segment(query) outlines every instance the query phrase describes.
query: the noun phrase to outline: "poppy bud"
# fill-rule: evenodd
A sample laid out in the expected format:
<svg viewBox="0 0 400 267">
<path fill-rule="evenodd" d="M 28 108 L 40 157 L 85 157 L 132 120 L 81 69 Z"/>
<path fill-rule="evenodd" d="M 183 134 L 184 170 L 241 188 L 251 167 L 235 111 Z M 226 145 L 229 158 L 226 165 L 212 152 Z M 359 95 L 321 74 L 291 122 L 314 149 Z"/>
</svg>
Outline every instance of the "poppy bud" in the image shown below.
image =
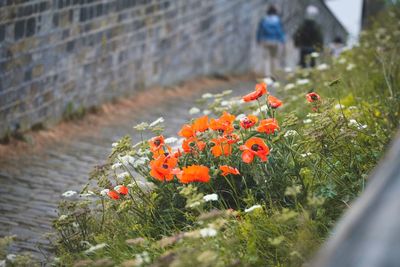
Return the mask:
<svg viewBox="0 0 400 267">
<path fill-rule="evenodd" d="M 234 128 L 237 130 L 241 129 L 240 128 L 240 126 L 236 124 L 235 123 Z"/>
</svg>

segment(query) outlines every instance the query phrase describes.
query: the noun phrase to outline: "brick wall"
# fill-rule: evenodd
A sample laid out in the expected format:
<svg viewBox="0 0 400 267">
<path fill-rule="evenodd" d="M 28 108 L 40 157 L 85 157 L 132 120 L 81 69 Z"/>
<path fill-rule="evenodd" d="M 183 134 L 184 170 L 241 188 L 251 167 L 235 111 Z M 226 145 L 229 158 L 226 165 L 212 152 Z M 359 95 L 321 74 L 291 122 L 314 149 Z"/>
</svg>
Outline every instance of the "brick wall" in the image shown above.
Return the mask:
<svg viewBox="0 0 400 267">
<path fill-rule="evenodd" d="M 245 72 L 257 68 L 261 52 L 255 43 L 255 32 L 258 21 L 264 13 L 269 1 L 265 0 L 0 0 L 0 136 L 17 129 L 25 130 L 39 122 L 52 123 L 58 121 L 67 109 L 94 106 L 111 99 L 129 94 L 155 84 L 167 85 L 197 76 L 219 73 Z M 301 10 L 303 0 L 277 0 L 284 10 Z"/>
</svg>

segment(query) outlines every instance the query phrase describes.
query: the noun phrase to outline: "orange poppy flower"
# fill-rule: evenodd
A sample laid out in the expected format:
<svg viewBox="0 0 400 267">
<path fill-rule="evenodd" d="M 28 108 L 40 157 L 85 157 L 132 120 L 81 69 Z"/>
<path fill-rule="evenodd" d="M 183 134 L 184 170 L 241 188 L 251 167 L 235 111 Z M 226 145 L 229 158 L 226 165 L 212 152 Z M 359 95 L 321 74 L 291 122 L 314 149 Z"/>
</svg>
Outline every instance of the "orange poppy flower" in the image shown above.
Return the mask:
<svg viewBox="0 0 400 267">
<path fill-rule="evenodd" d="M 129 190 L 127 189 L 129 188 L 123 185 L 119 185 L 115 187 L 114 190 L 118 193 L 122 195 L 127 195 Z"/>
<path fill-rule="evenodd" d="M 164 142 L 164 138 L 161 134 L 160 136 L 157 136 L 152 138 L 147 142 L 149 143 L 151 152 L 154 152 L 152 153 L 159 151 L 165 143 Z"/>
<path fill-rule="evenodd" d="M 222 171 L 222 176 L 226 176 L 230 174 L 237 175 L 241 174 L 240 173 L 238 170 L 238 169 L 232 167 L 227 165 L 223 165 L 218 168 Z"/>
<path fill-rule="evenodd" d="M 182 137 L 189 138 L 195 136 L 195 132 L 192 126 L 187 124 L 186 124 L 184 125 L 183 125 L 181 129 L 178 133 L 178 135 Z"/>
<path fill-rule="evenodd" d="M 192 138 L 188 138 L 184 140 L 182 144 L 182 148 L 184 152 L 189 153 L 193 152 L 193 147 L 196 146 L 197 146 L 197 149 L 201 151 L 205 148 L 206 144 L 206 143 L 202 141 L 198 141 L 198 139 L 193 137 Z"/>
<path fill-rule="evenodd" d="M 270 118 L 268 119 L 262 120 L 257 128 L 258 133 L 259 132 L 263 132 L 267 134 L 273 134 L 275 131 L 280 129 L 278 124 L 277 120 L 273 119 L 274 118 Z"/>
<path fill-rule="evenodd" d="M 240 124 L 242 128 L 246 129 L 250 128 L 255 125 L 258 121 L 258 118 L 256 116 L 252 115 L 249 115 L 245 117 L 240 120 Z"/>
<path fill-rule="evenodd" d="M 214 145 L 211 149 L 212 154 L 216 157 L 223 155 L 227 156 L 231 154 L 232 150 L 232 146 L 228 143 L 228 140 L 224 137 L 218 137 L 220 138 L 212 139 L 212 141 L 214 144 Z"/>
<path fill-rule="evenodd" d="M 176 167 L 178 160 L 174 157 L 167 156 L 163 155 L 161 155 L 156 159 L 151 161 L 150 164 L 151 169 L 150 171 L 150 175 L 154 178 L 160 181 L 170 181 L 173 179 L 173 175 L 172 170 Z"/>
<path fill-rule="evenodd" d="M 205 166 L 201 165 L 191 165 L 193 166 L 184 167 L 180 170 L 175 169 L 174 172 L 177 176 L 181 183 L 200 182 L 209 182 L 210 178 L 209 172 L 209 168 Z"/>
<path fill-rule="evenodd" d="M 233 133 L 227 133 L 229 134 L 224 134 L 224 136 L 223 136 L 226 140 L 228 144 L 233 144 L 238 142 L 239 140 L 240 142 L 240 138 L 237 134 Z"/>
<path fill-rule="evenodd" d="M 223 115 L 220 118 L 216 119 L 211 119 L 210 122 L 210 128 L 215 131 L 222 131 L 227 132 L 225 133 L 231 132 L 235 129 L 234 128 L 232 124 L 235 119 L 235 116 L 225 111 L 224 111 Z"/>
<path fill-rule="evenodd" d="M 209 129 L 209 123 L 208 116 L 203 116 L 195 120 L 192 126 L 192 129 L 196 132 L 203 132 Z"/>
<path fill-rule="evenodd" d="M 256 90 L 252 92 L 242 97 L 242 98 L 245 102 L 249 102 L 255 100 L 256 100 L 262 96 L 263 95 L 267 93 L 267 87 L 266 83 L 258 83 L 260 84 L 256 84 L 255 89 Z"/>
<path fill-rule="evenodd" d="M 313 102 L 320 101 L 320 97 L 317 93 L 313 92 L 309 93 L 306 96 L 307 101 L 311 103 Z"/>
<path fill-rule="evenodd" d="M 108 196 L 113 199 L 117 200 L 121 197 L 120 196 L 115 190 L 109 190 L 107 193 Z"/>
<path fill-rule="evenodd" d="M 246 141 L 244 145 L 240 146 L 240 150 L 243 150 L 242 157 L 243 162 L 247 163 L 251 163 L 253 161 L 254 157 L 254 156 L 258 156 L 261 160 L 262 161 L 266 161 L 269 153 L 269 149 L 268 146 L 264 143 L 263 139 L 257 137 L 253 137 Z"/>
<path fill-rule="evenodd" d="M 283 105 L 282 101 L 275 97 L 271 95 L 269 95 L 268 98 L 268 105 L 272 108 L 277 108 Z"/>
</svg>

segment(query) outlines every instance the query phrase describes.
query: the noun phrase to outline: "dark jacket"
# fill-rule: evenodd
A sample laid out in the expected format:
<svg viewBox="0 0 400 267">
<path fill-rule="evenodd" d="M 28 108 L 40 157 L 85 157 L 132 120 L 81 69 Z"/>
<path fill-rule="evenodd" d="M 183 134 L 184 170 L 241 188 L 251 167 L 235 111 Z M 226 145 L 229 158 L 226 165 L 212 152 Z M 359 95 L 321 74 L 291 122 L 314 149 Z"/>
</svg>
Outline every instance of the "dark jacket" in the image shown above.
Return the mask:
<svg viewBox="0 0 400 267">
<path fill-rule="evenodd" d="M 296 47 L 306 47 L 321 48 L 323 44 L 323 39 L 322 32 L 320 27 L 315 21 L 310 19 L 306 19 L 300 26 L 297 30 L 294 36 L 294 42 Z"/>
</svg>

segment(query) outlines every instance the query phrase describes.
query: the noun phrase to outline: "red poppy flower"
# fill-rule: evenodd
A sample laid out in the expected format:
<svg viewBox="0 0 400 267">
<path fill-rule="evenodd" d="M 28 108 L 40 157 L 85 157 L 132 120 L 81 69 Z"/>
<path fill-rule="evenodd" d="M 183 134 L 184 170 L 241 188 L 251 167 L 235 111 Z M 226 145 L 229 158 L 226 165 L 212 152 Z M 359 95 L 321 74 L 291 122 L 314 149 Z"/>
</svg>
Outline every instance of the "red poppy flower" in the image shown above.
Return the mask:
<svg viewBox="0 0 400 267">
<path fill-rule="evenodd" d="M 269 149 L 268 147 L 261 138 L 255 137 L 253 137 L 246 141 L 244 145 L 240 146 L 240 150 L 242 150 L 243 151 L 242 156 L 242 160 L 246 163 L 250 163 L 254 160 L 254 156 L 258 156 L 261 160 L 262 161 L 266 161 L 269 153 Z"/>
<path fill-rule="evenodd" d="M 223 137 L 227 140 L 225 141 L 229 144 L 233 144 L 236 143 L 240 141 L 240 137 L 237 134 L 233 133 L 226 133 L 228 134 L 224 134 Z"/>
<path fill-rule="evenodd" d="M 320 97 L 317 93 L 313 92 L 309 93 L 306 96 L 307 101 L 311 103 L 313 102 L 320 101 Z"/>
<path fill-rule="evenodd" d="M 208 116 L 203 116 L 195 120 L 192 126 L 192 129 L 196 132 L 203 132 L 209 129 L 209 123 Z"/>
<path fill-rule="evenodd" d="M 238 170 L 238 169 L 232 167 L 227 165 L 223 165 L 219 167 L 222 172 L 221 176 L 226 176 L 230 174 L 237 175 L 241 174 L 240 173 Z"/>
<path fill-rule="evenodd" d="M 127 195 L 129 190 L 128 189 L 126 186 L 122 185 L 119 185 L 115 187 L 114 190 L 118 193 L 122 195 Z"/>
<path fill-rule="evenodd" d="M 245 102 L 249 102 L 255 100 L 256 100 L 262 96 L 263 95 L 267 93 L 267 85 L 264 83 L 259 83 L 261 84 L 256 84 L 255 89 L 256 90 L 252 92 L 242 97 L 242 98 Z"/>
<path fill-rule="evenodd" d="M 160 181 L 170 181 L 173 179 L 173 175 L 172 171 L 176 166 L 178 161 L 177 158 L 163 155 L 161 155 L 156 159 L 151 161 L 150 164 L 151 169 L 150 174 L 152 177 Z"/>
<path fill-rule="evenodd" d="M 267 134 L 272 134 L 277 130 L 279 130 L 279 126 L 277 121 L 275 119 L 271 118 L 263 120 L 262 120 L 257 128 L 258 133 L 259 132 L 263 132 Z"/>
<path fill-rule="evenodd" d="M 152 153 L 159 151 L 165 143 L 164 142 L 164 138 L 161 134 L 160 136 L 157 136 L 152 138 L 147 142 L 149 143 L 151 152 L 154 152 Z"/>
<path fill-rule="evenodd" d="M 206 144 L 206 143 L 202 141 L 198 141 L 198 139 L 194 137 L 192 137 L 184 140 L 182 144 L 182 148 L 184 152 L 189 153 L 193 152 L 194 145 L 195 146 L 196 146 L 198 150 L 202 151 L 205 148 Z"/>
<path fill-rule="evenodd" d="M 232 124 L 235 119 L 235 116 L 228 113 L 229 112 L 224 111 L 223 115 L 220 118 L 216 119 L 211 119 L 210 122 L 210 128 L 215 131 L 223 131 L 226 133 L 232 132 L 234 129 L 233 124 Z"/>
<path fill-rule="evenodd" d="M 195 132 L 192 126 L 187 124 L 186 124 L 184 125 L 183 125 L 181 129 L 178 133 L 178 135 L 182 137 L 189 138 L 195 136 Z"/>
<path fill-rule="evenodd" d="M 175 169 L 174 172 L 177 176 L 181 183 L 200 182 L 209 182 L 210 178 L 209 172 L 209 168 L 205 166 L 201 165 L 191 165 L 193 166 L 184 167 L 180 170 Z"/>
<path fill-rule="evenodd" d="M 212 154 L 216 157 L 223 155 L 227 156 L 231 154 L 232 150 L 232 146 L 228 143 L 228 140 L 224 137 L 220 137 L 218 138 L 212 139 L 212 141 L 214 144 L 214 145 L 211 149 Z"/>
<path fill-rule="evenodd" d="M 271 108 L 277 108 L 283 105 L 282 101 L 275 97 L 271 95 L 269 95 L 268 98 L 268 103 Z"/>
<path fill-rule="evenodd" d="M 255 125 L 258 121 L 258 118 L 256 116 L 252 115 L 249 115 L 245 117 L 240 120 L 240 124 L 242 128 L 246 129 L 250 128 Z"/>
<path fill-rule="evenodd" d="M 110 198 L 117 200 L 121 197 L 120 196 L 115 190 L 109 190 L 107 194 Z"/>
</svg>

